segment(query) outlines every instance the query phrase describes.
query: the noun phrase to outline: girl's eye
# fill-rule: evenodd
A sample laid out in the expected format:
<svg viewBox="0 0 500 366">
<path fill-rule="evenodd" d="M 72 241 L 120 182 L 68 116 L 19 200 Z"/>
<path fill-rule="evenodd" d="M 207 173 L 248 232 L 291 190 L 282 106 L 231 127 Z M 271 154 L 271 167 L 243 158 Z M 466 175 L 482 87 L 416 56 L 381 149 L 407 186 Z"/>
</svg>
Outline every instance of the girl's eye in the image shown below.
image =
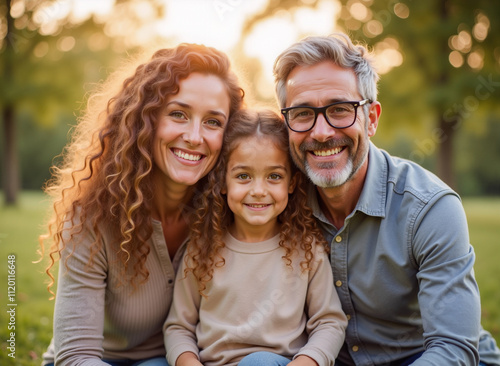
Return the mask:
<svg viewBox="0 0 500 366">
<path fill-rule="evenodd" d="M 281 175 L 276 173 L 272 173 L 271 175 L 270 173 L 269 179 L 274 180 L 278 180 L 282 178 L 282 176 Z"/>
<path fill-rule="evenodd" d="M 241 180 L 246 180 L 250 179 L 250 176 L 247 174 L 246 173 L 242 173 L 242 174 L 237 175 L 237 178 Z"/>
</svg>

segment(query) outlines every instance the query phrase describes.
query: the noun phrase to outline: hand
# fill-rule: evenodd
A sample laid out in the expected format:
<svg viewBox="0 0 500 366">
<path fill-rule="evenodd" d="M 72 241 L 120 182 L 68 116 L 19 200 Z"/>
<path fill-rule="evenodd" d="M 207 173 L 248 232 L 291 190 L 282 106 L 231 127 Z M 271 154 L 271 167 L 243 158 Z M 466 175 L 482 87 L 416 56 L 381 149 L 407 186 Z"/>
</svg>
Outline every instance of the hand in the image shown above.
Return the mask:
<svg viewBox="0 0 500 366">
<path fill-rule="evenodd" d="M 311 358 L 307 356 L 303 355 L 299 355 L 299 356 L 289 363 L 288 366 L 319 366 L 318 363 Z"/>
<path fill-rule="evenodd" d="M 191 352 L 184 352 L 178 357 L 176 361 L 175 366 L 203 366 L 203 364 L 199 361 L 198 356 Z"/>
</svg>

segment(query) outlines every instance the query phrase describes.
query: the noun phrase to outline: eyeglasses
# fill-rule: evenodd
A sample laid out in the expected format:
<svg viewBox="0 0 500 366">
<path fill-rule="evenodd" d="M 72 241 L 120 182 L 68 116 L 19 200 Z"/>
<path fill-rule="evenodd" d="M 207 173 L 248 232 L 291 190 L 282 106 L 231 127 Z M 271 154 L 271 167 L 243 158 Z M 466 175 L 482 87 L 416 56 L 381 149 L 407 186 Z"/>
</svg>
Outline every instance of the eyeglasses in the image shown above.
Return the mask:
<svg viewBox="0 0 500 366">
<path fill-rule="evenodd" d="M 335 128 L 340 129 L 348 128 L 354 124 L 357 116 L 357 108 L 371 102 L 368 98 L 360 101 L 347 101 L 337 102 L 321 107 L 298 106 L 281 109 L 281 112 L 284 116 L 288 128 L 295 132 L 306 132 L 312 129 L 316 123 L 318 114 L 322 113 L 329 125 Z"/>
</svg>

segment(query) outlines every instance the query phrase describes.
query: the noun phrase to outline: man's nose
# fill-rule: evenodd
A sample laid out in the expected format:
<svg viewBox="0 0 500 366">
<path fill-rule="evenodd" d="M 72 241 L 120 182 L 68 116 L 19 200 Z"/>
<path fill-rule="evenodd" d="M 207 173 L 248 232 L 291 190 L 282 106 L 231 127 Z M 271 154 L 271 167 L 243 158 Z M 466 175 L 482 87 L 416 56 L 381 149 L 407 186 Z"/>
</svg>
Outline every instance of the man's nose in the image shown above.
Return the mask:
<svg viewBox="0 0 500 366">
<path fill-rule="evenodd" d="M 311 132 L 310 136 L 316 140 L 320 142 L 324 142 L 328 140 L 336 133 L 336 129 L 329 124 L 326 119 L 323 113 L 319 113 L 317 117 L 316 122 Z"/>
</svg>

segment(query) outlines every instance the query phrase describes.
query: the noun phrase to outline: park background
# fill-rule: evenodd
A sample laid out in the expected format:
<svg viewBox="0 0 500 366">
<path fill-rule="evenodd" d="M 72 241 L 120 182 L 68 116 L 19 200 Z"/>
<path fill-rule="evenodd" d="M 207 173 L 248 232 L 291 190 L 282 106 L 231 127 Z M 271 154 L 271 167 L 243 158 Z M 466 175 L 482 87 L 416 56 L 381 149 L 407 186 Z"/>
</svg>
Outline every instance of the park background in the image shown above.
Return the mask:
<svg viewBox="0 0 500 366">
<path fill-rule="evenodd" d="M 144 50 L 173 46 L 180 42 L 202 43 L 228 52 L 244 84 L 249 104 L 277 109 L 271 70 L 275 57 L 290 44 L 308 35 L 326 35 L 336 31 L 345 31 L 372 50 L 380 74 L 379 97 L 383 110 L 378 131 L 372 141 L 391 153 L 417 162 L 441 177 L 462 196 L 469 223 L 470 236 L 477 255 L 475 270 L 481 293 L 483 326 L 500 342 L 500 270 L 499 266 L 500 206 L 500 1 L 484 0 L 261 0 L 0 0 L 0 155 L 1 188 L 0 222 L 0 365 L 37 365 L 51 337 L 53 304 L 46 289 L 45 261 L 36 265 L 38 242 L 49 205 L 40 189 L 50 177 L 50 165 L 56 164 L 89 94 L 97 83 L 103 80 L 126 59 Z M 16 359 L 9 357 L 9 308 L 16 304 Z M 16 291 L 13 301 L 8 298 L 8 255 L 15 255 Z"/>
</svg>

